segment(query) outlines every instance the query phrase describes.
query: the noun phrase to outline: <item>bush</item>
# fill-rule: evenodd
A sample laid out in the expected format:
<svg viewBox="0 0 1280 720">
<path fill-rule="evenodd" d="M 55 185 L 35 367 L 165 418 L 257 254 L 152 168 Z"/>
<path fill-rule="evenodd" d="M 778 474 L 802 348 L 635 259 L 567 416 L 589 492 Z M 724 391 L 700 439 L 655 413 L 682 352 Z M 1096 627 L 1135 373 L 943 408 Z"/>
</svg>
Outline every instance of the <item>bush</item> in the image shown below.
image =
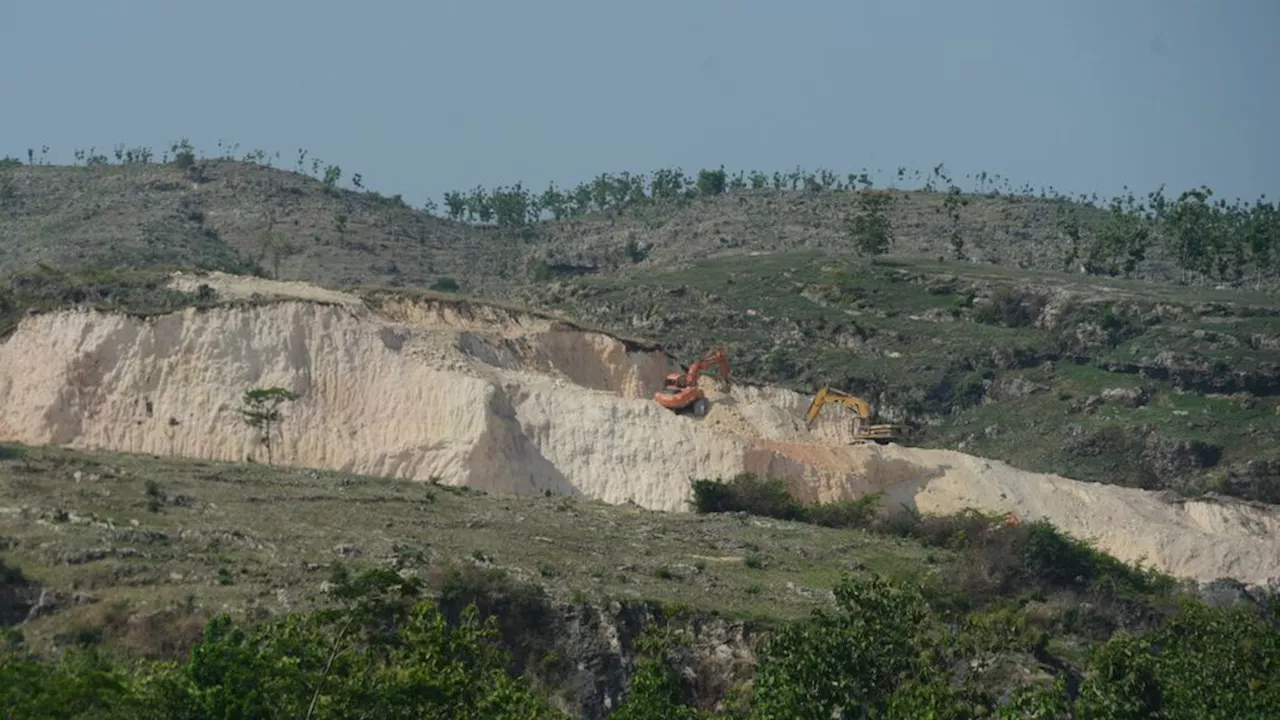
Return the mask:
<svg viewBox="0 0 1280 720">
<path fill-rule="evenodd" d="M 805 508 L 810 522 L 822 526 L 836 528 L 849 528 L 866 527 L 873 518 L 875 511 L 883 497 L 882 493 L 873 493 L 851 500 L 811 505 Z"/>
<path fill-rule="evenodd" d="M 631 679 L 626 699 L 617 711 L 609 717 L 615 720 L 697 720 L 699 713 L 685 701 L 689 693 L 678 670 L 680 642 L 650 624 L 637 639 L 636 669 Z"/>
<path fill-rule="evenodd" d="M 745 512 L 754 515 L 785 520 L 801 520 L 805 515 L 805 508 L 793 498 L 782 480 L 774 478 L 761 478 L 749 473 L 743 473 L 734 477 L 727 483 L 716 480 L 696 480 L 693 487 L 695 508 L 701 513 Z"/>
<path fill-rule="evenodd" d="M 558 642 L 559 617 L 542 587 L 538 584 L 519 582 L 500 569 L 466 565 L 445 570 L 439 584 L 439 606 L 450 622 L 459 622 L 469 608 L 474 608 L 480 621 L 493 620 L 499 638 L 510 651 L 508 670 L 514 674 L 521 674 L 539 659 L 548 655 Z"/>
<path fill-rule="evenodd" d="M 1173 578 L 1151 571 L 1132 567 L 1079 540 L 1066 535 L 1046 521 L 1017 524 L 1007 524 L 1002 516 L 970 509 L 950 516 L 922 516 L 916 512 L 899 513 L 876 523 L 875 530 L 921 541 L 925 544 L 964 553 L 965 561 L 951 569 L 946 583 L 958 595 L 980 605 L 1026 587 L 1046 591 L 1090 591 L 1113 599 L 1165 593 L 1173 587 Z"/>
<path fill-rule="evenodd" d="M 1038 318 L 1046 303 L 1046 297 L 1033 292 L 1018 290 L 1008 286 L 1001 285 L 994 290 L 987 302 L 976 306 L 973 312 L 973 319 L 977 322 L 1013 328 L 1031 327 Z"/>
<path fill-rule="evenodd" d="M 872 494 L 853 500 L 822 504 L 802 504 L 791 495 L 784 481 L 776 478 L 761 478 L 751 473 L 743 473 L 734 477 L 727 483 L 717 480 L 698 480 L 693 483 L 694 505 L 698 513 L 744 512 L 753 515 L 783 520 L 803 522 L 837 528 L 866 527 L 881 497 L 881 494 Z"/>
<path fill-rule="evenodd" d="M 187 662 L 179 664 L 121 663 L 89 648 L 63 653 L 56 662 L 45 663 L 28 656 L 3 657 L 0 663 L 0 704 L 9 718 L 192 718 L 287 717 L 340 718 L 344 717 L 563 718 L 531 686 L 506 672 L 506 655 L 497 645 L 495 623 L 479 619 L 474 607 L 464 610 L 457 623 L 449 623 L 434 602 L 416 599 L 417 586 L 389 571 L 373 570 L 339 585 L 341 605 L 248 628 L 237 627 L 224 615 L 211 621 Z"/>
<path fill-rule="evenodd" d="M 442 292 L 457 293 L 460 289 L 460 285 L 456 280 L 450 277 L 442 276 L 435 281 L 431 286 L 432 290 Z"/>
</svg>

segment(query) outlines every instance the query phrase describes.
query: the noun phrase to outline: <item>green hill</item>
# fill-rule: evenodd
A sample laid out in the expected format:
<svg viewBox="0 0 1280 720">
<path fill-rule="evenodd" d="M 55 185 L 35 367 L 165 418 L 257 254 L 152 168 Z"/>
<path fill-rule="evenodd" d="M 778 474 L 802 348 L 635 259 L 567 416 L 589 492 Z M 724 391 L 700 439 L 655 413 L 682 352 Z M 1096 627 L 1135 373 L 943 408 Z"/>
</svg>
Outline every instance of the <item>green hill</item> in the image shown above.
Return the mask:
<svg viewBox="0 0 1280 720">
<path fill-rule="evenodd" d="M 901 173 L 892 180 L 918 189 L 877 191 L 869 178 L 828 172 L 734 173 L 717 170 L 603 174 L 574 188 L 533 192 L 517 184 L 449 193 L 431 212 L 342 183 L 340 170 L 315 163 L 310 175 L 227 158 L 205 159 L 175 144 L 172 163 L 143 162 L 144 154 L 72 167 L 0 163 L 0 272 L 8 278 L 0 309 L 8 327 L 26 310 L 82 302 L 154 313 L 201 301 L 161 289 L 155 268 L 220 269 L 337 286 L 444 289 L 551 310 L 624 334 L 655 340 L 691 361 L 715 344 L 726 344 L 739 379 L 776 383 L 809 393 L 826 384 L 867 396 L 886 419 L 919 425 L 914 443 L 963 449 L 1034 469 L 1107 482 L 1280 501 L 1280 450 L 1268 439 L 1280 433 L 1280 304 L 1274 291 L 1280 231 L 1272 204 L 1234 205 L 1186 194 L 1100 202 L 979 177 L 965 194 L 941 166 L 928 173 Z"/>
<path fill-rule="evenodd" d="M 0 452 L 0 705 L 44 717 L 188 716 L 388 714 L 416 704 L 455 714 L 483 699 L 525 717 L 551 716 L 529 698 L 543 691 L 578 717 L 603 717 L 628 693 L 619 717 L 696 717 L 685 705 L 699 705 L 703 717 L 830 716 L 833 705 L 867 703 L 894 717 L 1127 717 L 1166 711 L 1169 717 L 1275 716 L 1276 601 L 1227 582 L 1197 592 L 1104 556 L 1040 523 L 1011 527 L 977 514 L 935 519 L 894 512 L 871 519 L 859 502 L 802 512 L 746 477 L 730 482 L 750 501 L 710 514 L 666 515 L 563 498 L 495 499 L 471 491 L 325 472 L 6 446 Z M 879 191 L 866 178 L 829 172 L 604 174 L 575 188 L 530 192 L 518 184 L 453 193 L 422 211 L 373 193 L 317 162 L 310 175 L 229 158 L 207 159 L 178 143 L 162 164 L 137 151 L 72 167 L 0 163 L 0 334 L 29 312 L 80 304 L 150 314 L 216 301 L 164 288 L 166 270 L 248 272 L 335 287 L 445 290 L 539 308 L 666 346 L 687 361 L 723 344 L 738 378 L 810 391 L 827 384 L 865 396 L 884 418 L 918 426 L 911 439 L 1094 481 L 1280 501 L 1280 304 L 1274 291 L 1280 240 L 1272 205 L 1222 205 L 1207 194 L 1097 204 L 981 177 L 964 193 L 943 170 L 894 176 L 907 190 Z M 461 620 L 470 602 L 492 623 L 492 638 Z M 226 612 L 244 632 L 208 620 Z"/>
</svg>

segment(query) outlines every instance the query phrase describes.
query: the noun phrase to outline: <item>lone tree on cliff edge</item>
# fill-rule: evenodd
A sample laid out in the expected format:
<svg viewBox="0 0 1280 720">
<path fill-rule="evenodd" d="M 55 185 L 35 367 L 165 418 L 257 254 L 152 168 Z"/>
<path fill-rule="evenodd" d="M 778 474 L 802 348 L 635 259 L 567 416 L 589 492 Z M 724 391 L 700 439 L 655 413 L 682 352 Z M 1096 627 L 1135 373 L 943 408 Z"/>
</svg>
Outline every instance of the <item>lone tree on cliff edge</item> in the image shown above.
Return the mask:
<svg viewBox="0 0 1280 720">
<path fill-rule="evenodd" d="M 259 443 L 266 447 L 268 465 L 272 464 L 272 431 L 284 418 L 279 408 L 284 402 L 295 400 L 300 396 L 284 387 L 250 389 L 245 392 L 242 399 L 242 406 L 239 411 L 245 423 L 251 428 L 257 431 Z"/>
</svg>

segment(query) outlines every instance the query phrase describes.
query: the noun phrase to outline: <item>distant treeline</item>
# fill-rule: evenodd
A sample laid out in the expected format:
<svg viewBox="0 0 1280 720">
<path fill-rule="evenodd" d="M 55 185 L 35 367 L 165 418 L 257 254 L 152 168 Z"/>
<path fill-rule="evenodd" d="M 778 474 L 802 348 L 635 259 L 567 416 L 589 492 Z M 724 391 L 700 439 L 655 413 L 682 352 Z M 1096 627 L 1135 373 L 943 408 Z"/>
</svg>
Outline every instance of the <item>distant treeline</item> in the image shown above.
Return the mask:
<svg viewBox="0 0 1280 720">
<path fill-rule="evenodd" d="M 1101 275 L 1131 275 L 1157 246 L 1177 265 L 1186 280 L 1257 281 L 1274 278 L 1280 270 L 1280 215 L 1274 202 L 1260 198 L 1251 203 L 1216 198 L 1212 189 L 1204 186 L 1183 191 L 1171 199 L 1162 187 L 1140 198 L 1126 188 L 1124 194 L 1104 201 L 1096 195 L 1069 196 L 1052 189 L 1012 188 L 1006 178 L 982 173 L 970 177 L 981 196 L 1036 196 L 1055 204 L 1053 227 L 1066 248 L 1062 257 L 1063 269 Z M 723 168 L 701 170 L 693 177 L 677 168 L 644 173 L 605 173 L 565 191 L 553 184 L 538 194 L 519 183 L 487 189 L 481 187 L 444 193 L 445 216 L 453 220 L 509 227 L 523 226 L 547 219 L 562 220 L 598 213 L 619 213 L 647 206 L 748 191 L 845 192 L 888 198 L 874 190 L 875 182 L 867 171 L 842 176 L 830 170 L 774 172 L 748 171 L 731 174 Z M 892 188 L 942 195 L 937 212 L 945 210 L 952 223 L 950 241 L 958 254 L 964 243 L 960 230 L 969 201 L 942 164 L 927 173 L 898 168 Z M 888 216 L 893 202 L 858 202 L 861 212 L 847 217 L 855 244 L 874 247 L 876 253 L 887 251 L 893 235 Z M 861 243 L 858 237 L 871 235 L 875 238 Z"/>
<path fill-rule="evenodd" d="M 941 163 L 926 171 L 899 167 L 888 175 L 880 170 L 842 174 L 828 169 L 763 172 L 704 168 L 691 175 L 678 167 L 638 173 L 605 173 L 566 189 L 551 183 L 539 193 L 518 182 L 486 189 L 482 186 L 443 193 L 443 207 L 428 199 L 423 209 L 455 221 L 517 229 L 545 220 L 565 220 L 601 213 L 617 214 L 636 209 L 746 191 L 841 192 L 880 196 L 879 187 L 943 194 L 942 206 L 951 220 L 950 242 L 959 256 L 964 243 L 960 230 L 971 195 L 1036 197 L 1055 203 L 1054 229 L 1063 243 L 1062 269 L 1105 275 L 1130 275 L 1157 247 L 1180 268 L 1184 280 L 1260 283 L 1280 276 L 1280 217 L 1276 204 L 1263 196 L 1251 202 L 1221 198 L 1205 185 L 1168 196 L 1163 186 L 1142 198 L 1129 190 L 1108 200 L 1093 194 L 1066 194 L 1051 187 L 1013 186 L 1007 177 L 985 172 L 964 175 L 965 190 Z M 887 217 L 893 201 L 859 202 L 860 212 L 846 217 L 855 246 L 877 253 L 887 251 L 894 234 Z M 149 148 L 116 144 L 110 157 L 94 148 L 74 151 L 75 164 L 152 164 L 156 154 Z M 292 170 L 336 188 L 344 175 L 340 166 L 312 157 L 300 147 Z M 240 156 L 239 145 L 218 141 L 217 158 L 272 166 L 282 156 L 255 149 Z M 185 137 L 160 154 L 160 162 L 189 167 L 203 158 Z M 47 165 L 48 146 L 27 150 L 27 164 Z M 361 173 L 348 176 L 354 190 L 365 190 Z M 24 164 L 18 157 L 0 159 L 0 168 Z"/>
</svg>

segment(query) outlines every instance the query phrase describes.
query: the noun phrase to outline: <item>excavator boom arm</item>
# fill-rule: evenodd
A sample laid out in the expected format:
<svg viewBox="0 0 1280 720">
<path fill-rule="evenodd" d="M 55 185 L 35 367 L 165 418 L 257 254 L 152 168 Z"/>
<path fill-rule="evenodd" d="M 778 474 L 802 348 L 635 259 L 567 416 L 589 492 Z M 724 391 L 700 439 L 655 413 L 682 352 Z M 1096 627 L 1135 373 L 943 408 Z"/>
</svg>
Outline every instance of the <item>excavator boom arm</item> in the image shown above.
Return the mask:
<svg viewBox="0 0 1280 720">
<path fill-rule="evenodd" d="M 811 424 L 815 420 L 827 398 L 828 388 L 824 387 L 819 390 L 811 402 L 805 414 L 805 420 L 806 424 Z"/>
<path fill-rule="evenodd" d="M 822 406 L 829 402 L 837 402 L 855 410 L 863 420 L 870 420 L 872 415 L 870 405 L 860 398 L 828 387 L 823 387 L 817 392 L 806 413 L 805 420 L 807 424 L 811 424 L 819 414 Z"/>
<path fill-rule="evenodd" d="M 717 362 L 722 380 L 728 382 L 730 370 L 724 349 L 721 347 L 710 353 L 691 365 L 687 374 L 689 385 L 696 386 L 699 378 L 704 369 L 709 366 L 712 362 Z"/>
</svg>

